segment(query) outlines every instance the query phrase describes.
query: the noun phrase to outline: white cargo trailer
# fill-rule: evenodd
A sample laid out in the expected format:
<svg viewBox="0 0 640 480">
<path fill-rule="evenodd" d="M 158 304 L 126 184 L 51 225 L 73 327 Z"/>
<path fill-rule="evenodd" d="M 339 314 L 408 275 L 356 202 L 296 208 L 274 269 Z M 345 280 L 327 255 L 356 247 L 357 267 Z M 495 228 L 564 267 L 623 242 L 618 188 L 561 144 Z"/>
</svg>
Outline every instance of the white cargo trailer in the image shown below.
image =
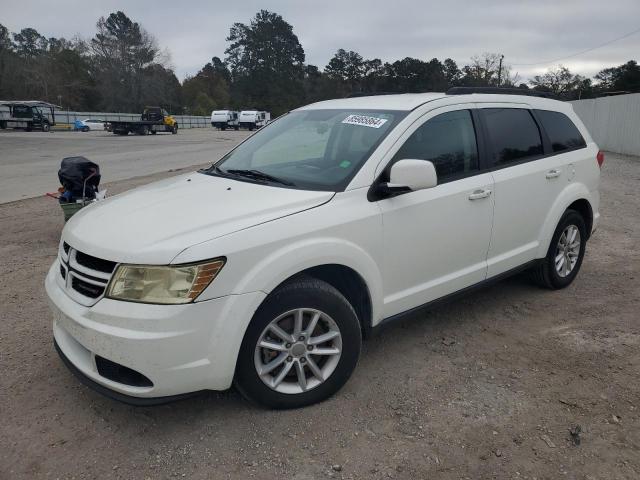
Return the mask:
<svg viewBox="0 0 640 480">
<path fill-rule="evenodd" d="M 270 112 L 253 110 L 240 111 L 239 122 L 239 126 L 242 128 L 247 128 L 248 130 L 252 130 L 260 128 L 268 124 L 271 118 Z"/>
<path fill-rule="evenodd" d="M 238 118 L 239 116 L 237 111 L 225 110 L 214 110 L 211 115 L 211 123 L 212 127 L 217 128 L 221 130 L 225 130 L 228 128 L 232 128 L 239 131 L 239 122 Z"/>
</svg>

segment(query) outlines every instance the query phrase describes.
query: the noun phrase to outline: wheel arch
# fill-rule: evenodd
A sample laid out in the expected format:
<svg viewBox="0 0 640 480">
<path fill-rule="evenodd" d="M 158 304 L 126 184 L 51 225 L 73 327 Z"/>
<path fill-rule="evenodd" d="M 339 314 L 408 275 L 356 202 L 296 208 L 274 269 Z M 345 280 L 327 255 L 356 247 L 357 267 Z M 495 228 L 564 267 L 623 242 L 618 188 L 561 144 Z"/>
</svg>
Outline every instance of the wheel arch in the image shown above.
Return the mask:
<svg viewBox="0 0 640 480">
<path fill-rule="evenodd" d="M 587 240 L 591 235 L 593 223 L 593 209 L 591 205 L 587 199 L 581 198 L 571 203 L 565 210 L 571 209 L 576 211 L 581 214 L 585 222 L 586 229 L 587 233 Z"/>
<path fill-rule="evenodd" d="M 366 282 L 358 272 L 352 268 L 341 264 L 331 263 L 309 267 L 289 277 L 279 284 L 277 288 L 290 282 L 301 276 L 309 276 L 325 282 L 337 289 L 347 300 L 355 310 L 359 320 L 363 338 L 367 338 L 371 335 L 372 327 L 372 303 L 371 294 Z"/>
<path fill-rule="evenodd" d="M 571 184 L 560 194 L 552 206 L 548 213 L 542 228 L 539 238 L 539 246 L 537 258 L 542 258 L 546 256 L 554 232 L 563 214 L 569 209 L 573 209 L 579 212 L 583 217 L 585 221 L 587 229 L 587 238 L 589 238 L 593 224 L 594 218 L 593 205 L 590 200 L 591 194 L 585 185 L 581 184 Z"/>
</svg>

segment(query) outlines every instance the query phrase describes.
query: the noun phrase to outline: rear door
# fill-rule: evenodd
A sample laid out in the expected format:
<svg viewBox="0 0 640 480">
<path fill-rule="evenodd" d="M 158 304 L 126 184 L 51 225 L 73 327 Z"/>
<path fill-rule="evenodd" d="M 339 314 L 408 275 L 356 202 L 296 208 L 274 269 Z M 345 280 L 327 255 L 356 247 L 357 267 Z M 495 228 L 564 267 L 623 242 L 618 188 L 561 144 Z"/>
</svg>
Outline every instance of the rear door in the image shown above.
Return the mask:
<svg viewBox="0 0 640 480">
<path fill-rule="evenodd" d="M 495 185 L 495 202 L 492 237 L 487 258 L 488 278 L 508 271 L 535 259 L 538 252 L 540 233 L 548 213 L 557 197 L 568 181 L 568 167 L 564 155 L 550 155 L 548 139 L 538 123 L 535 113 L 527 105 L 517 104 L 481 105 L 480 112 L 488 146 L 488 167 L 492 172 Z"/>
<path fill-rule="evenodd" d="M 481 173 L 480 168 L 478 141 L 483 139 L 476 134 L 476 121 L 469 104 L 434 110 L 412 125 L 398 141 L 399 149 L 390 152 L 392 158 L 386 165 L 382 174 L 384 180 L 388 180 L 388 173 L 392 164 L 400 159 L 422 159 L 434 162 L 438 178 L 438 185 L 432 188 L 408 193 L 378 201 L 383 217 L 384 259 L 383 263 L 384 317 L 400 313 L 484 280 L 486 276 L 486 256 L 490 238 L 493 212 L 492 178 L 490 173 Z"/>
</svg>

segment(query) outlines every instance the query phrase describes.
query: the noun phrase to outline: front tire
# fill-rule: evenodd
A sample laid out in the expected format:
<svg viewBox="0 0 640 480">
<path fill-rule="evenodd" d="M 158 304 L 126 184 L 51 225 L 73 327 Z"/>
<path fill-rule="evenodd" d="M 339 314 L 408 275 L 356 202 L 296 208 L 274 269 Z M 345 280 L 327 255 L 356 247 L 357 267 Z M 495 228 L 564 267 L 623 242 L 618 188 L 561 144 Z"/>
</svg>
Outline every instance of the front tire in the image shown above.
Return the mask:
<svg viewBox="0 0 640 480">
<path fill-rule="evenodd" d="M 581 214 L 574 210 L 567 210 L 559 221 L 553 236 L 546 256 L 541 263 L 531 271 L 531 276 L 536 283 L 543 287 L 551 289 L 562 289 L 571 284 L 579 272 L 585 252 L 587 236 L 586 224 Z"/>
<path fill-rule="evenodd" d="M 341 388 L 350 377 L 357 364 L 361 347 L 361 331 L 358 318 L 352 306 L 340 292 L 328 283 L 309 277 L 299 277 L 272 292 L 255 314 L 245 334 L 238 357 L 235 380 L 236 387 L 249 400 L 267 407 L 279 409 L 297 408 L 323 401 Z"/>
</svg>

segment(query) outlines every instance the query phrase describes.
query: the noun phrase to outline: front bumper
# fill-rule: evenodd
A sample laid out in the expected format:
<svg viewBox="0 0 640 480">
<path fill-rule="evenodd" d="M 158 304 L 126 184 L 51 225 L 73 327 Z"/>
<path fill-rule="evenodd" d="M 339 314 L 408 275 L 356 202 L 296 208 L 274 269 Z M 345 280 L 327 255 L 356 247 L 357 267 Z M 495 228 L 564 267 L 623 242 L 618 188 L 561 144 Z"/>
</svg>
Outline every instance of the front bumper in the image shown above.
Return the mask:
<svg viewBox="0 0 640 480">
<path fill-rule="evenodd" d="M 55 342 L 64 361 L 74 367 L 75 371 L 91 382 L 118 394 L 110 396 L 126 401 L 125 397 L 148 399 L 150 403 L 159 403 L 163 398 L 204 390 L 225 390 L 231 386 L 237 357 L 244 333 L 255 311 L 266 295 L 262 292 L 233 295 L 185 305 L 153 305 L 119 301 L 103 298 L 91 307 L 84 306 L 71 299 L 56 280 L 60 268 L 57 259 L 48 273 L 45 284 L 53 317 L 53 330 Z M 100 374 L 96 362 L 97 356 L 138 372 L 151 380 L 152 386 L 136 386 L 115 381 Z"/>
</svg>

